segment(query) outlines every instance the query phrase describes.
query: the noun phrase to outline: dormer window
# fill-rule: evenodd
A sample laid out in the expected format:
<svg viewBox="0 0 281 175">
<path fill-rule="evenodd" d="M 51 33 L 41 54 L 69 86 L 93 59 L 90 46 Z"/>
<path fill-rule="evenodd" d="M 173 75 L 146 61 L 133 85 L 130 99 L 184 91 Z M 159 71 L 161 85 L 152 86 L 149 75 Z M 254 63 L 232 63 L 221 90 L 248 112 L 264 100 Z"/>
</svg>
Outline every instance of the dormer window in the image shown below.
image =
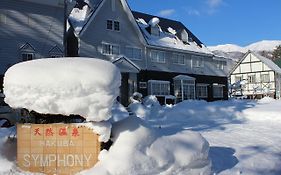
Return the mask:
<svg viewBox="0 0 281 175">
<path fill-rule="evenodd" d="M 24 45 L 20 47 L 20 52 L 22 61 L 24 61 L 33 60 L 35 56 L 35 50 L 29 43 L 25 43 Z"/>
</svg>

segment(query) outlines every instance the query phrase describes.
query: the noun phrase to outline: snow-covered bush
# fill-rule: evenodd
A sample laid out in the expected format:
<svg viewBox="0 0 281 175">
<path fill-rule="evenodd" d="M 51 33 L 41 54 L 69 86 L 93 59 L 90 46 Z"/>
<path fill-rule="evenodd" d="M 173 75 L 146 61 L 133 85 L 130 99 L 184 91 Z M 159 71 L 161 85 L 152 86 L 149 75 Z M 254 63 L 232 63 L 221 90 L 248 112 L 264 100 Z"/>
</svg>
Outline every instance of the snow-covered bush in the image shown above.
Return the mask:
<svg viewBox="0 0 281 175">
<path fill-rule="evenodd" d="M 114 101 L 119 94 L 119 87 L 121 84 L 121 77 L 119 69 L 110 62 L 92 58 L 81 58 L 55 58 L 34 60 L 20 63 L 9 68 L 5 74 L 4 79 L 4 86 L 5 102 L 14 108 L 25 108 L 31 111 L 35 111 L 42 114 L 60 114 L 68 116 L 72 114 L 81 116 L 85 118 L 89 121 L 101 121 L 108 120 L 111 116 L 111 109 Z"/>
</svg>

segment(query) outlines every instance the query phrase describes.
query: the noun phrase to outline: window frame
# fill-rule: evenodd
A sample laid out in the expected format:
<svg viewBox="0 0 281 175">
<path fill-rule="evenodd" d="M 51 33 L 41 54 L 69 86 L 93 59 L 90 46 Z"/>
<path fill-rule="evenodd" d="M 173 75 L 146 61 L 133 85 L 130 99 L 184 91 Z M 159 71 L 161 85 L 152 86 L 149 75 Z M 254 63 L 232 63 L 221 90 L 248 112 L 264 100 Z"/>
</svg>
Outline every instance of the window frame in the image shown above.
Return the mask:
<svg viewBox="0 0 281 175">
<path fill-rule="evenodd" d="M 142 54 L 143 56 L 142 51 L 142 49 L 138 47 L 126 46 L 125 49 L 125 54 L 129 59 L 136 60 L 142 60 Z M 136 52 L 137 49 L 140 53 L 139 58 L 135 57 L 137 55 L 135 54 Z M 131 57 L 128 53 L 128 49 L 132 49 L 132 55 Z"/>
<path fill-rule="evenodd" d="M 173 64 L 181 65 L 185 65 L 185 55 L 183 54 L 177 53 L 173 53 L 173 56 L 172 60 Z M 179 60 L 179 56 L 182 56 L 182 61 L 184 62 L 180 62 Z"/>
<path fill-rule="evenodd" d="M 203 68 L 205 63 L 203 57 L 198 55 L 192 55 L 191 57 L 192 63 L 192 67 L 195 68 Z"/>
<path fill-rule="evenodd" d="M 165 96 L 171 95 L 170 94 L 170 83 L 169 81 L 155 80 L 149 80 L 148 83 L 148 95 Z M 154 88 L 156 87 L 159 89 Z M 160 87 L 157 87 L 158 85 Z M 164 87 L 165 86 L 167 87 Z"/>
<path fill-rule="evenodd" d="M 106 43 L 102 43 L 102 54 L 105 55 L 120 55 L 120 45 L 116 44 Z M 104 52 L 105 50 L 104 51 L 105 46 L 109 46 L 109 52 Z M 118 47 L 118 53 L 114 53 L 114 47 Z"/>
<path fill-rule="evenodd" d="M 213 98 L 223 98 L 223 85 L 213 85 Z M 220 90 L 218 91 L 216 93 L 216 90 Z"/>
<path fill-rule="evenodd" d="M 206 84 L 196 84 L 196 94 L 197 98 L 208 98 L 208 85 Z M 199 91 L 199 88 L 204 88 L 204 90 L 203 91 Z M 199 94 L 199 92 L 204 92 L 202 96 L 202 93 Z"/>
<path fill-rule="evenodd" d="M 155 50 L 151 50 L 150 53 L 151 62 L 160 63 L 166 63 L 166 52 L 164 51 Z M 160 60 L 160 53 L 163 54 L 163 60 Z M 153 53 L 155 53 L 156 54 L 156 58 L 153 57 Z"/>
<path fill-rule="evenodd" d="M 21 57 L 22 61 L 27 61 L 34 60 L 35 54 L 32 52 L 21 52 Z M 28 56 L 25 58 L 24 55 Z M 31 58 L 27 57 L 30 56 L 31 56 Z"/>
<path fill-rule="evenodd" d="M 270 74 L 268 73 L 264 74 L 261 74 L 260 77 L 260 82 L 263 83 L 269 83 L 270 81 Z M 264 81 L 265 80 L 264 76 L 268 76 L 268 80 Z"/>
</svg>

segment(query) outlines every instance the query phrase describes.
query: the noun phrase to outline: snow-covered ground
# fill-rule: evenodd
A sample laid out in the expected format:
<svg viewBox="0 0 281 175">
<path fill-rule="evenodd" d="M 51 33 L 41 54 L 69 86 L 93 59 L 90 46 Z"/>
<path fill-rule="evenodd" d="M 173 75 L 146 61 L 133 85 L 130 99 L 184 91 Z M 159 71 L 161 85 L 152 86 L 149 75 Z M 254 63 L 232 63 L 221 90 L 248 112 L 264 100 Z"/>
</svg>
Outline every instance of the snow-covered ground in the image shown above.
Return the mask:
<svg viewBox="0 0 281 175">
<path fill-rule="evenodd" d="M 150 98 L 143 103 L 146 105 L 138 104 L 131 105 L 131 109 L 140 117 L 130 117 L 113 124 L 112 134 L 114 143 L 109 151 L 102 151 L 99 157 L 100 161 L 94 168 L 85 171 L 80 174 L 92 174 L 97 171 L 100 174 L 197 174 L 203 173 L 210 174 L 208 170 L 210 165 L 205 157 L 208 145 L 205 140 L 209 141 L 209 159 L 212 163 L 211 174 L 232 175 L 242 174 L 251 175 L 281 175 L 281 116 L 280 111 L 281 101 L 267 98 L 258 101 L 242 100 L 235 100 L 211 102 L 199 101 L 186 101 L 173 106 L 160 106 Z M 0 160 L 1 166 L 0 174 L 19 174 L 15 167 L 15 142 L 5 137 L 10 134 L 11 129 L 0 129 L 1 140 L 0 144 L 1 158 Z M 123 116 L 126 116 L 125 110 L 121 110 Z M 114 113 L 119 113 L 115 106 Z M 191 162 L 195 164 L 188 164 Z"/>
</svg>

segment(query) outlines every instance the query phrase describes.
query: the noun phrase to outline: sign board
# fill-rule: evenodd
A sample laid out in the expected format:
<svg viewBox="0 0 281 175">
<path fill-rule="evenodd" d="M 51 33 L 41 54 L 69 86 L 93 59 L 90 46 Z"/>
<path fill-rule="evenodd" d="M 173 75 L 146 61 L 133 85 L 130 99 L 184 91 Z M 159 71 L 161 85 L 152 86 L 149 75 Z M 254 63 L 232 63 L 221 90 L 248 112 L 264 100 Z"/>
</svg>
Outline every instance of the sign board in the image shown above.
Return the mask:
<svg viewBox="0 0 281 175">
<path fill-rule="evenodd" d="M 84 126 L 78 127 L 74 124 L 17 124 L 17 161 L 19 168 L 25 171 L 49 174 L 71 175 L 94 166 L 98 160 L 98 155 L 100 151 L 100 144 L 98 141 L 98 135 L 96 134 L 90 129 Z"/>
</svg>

